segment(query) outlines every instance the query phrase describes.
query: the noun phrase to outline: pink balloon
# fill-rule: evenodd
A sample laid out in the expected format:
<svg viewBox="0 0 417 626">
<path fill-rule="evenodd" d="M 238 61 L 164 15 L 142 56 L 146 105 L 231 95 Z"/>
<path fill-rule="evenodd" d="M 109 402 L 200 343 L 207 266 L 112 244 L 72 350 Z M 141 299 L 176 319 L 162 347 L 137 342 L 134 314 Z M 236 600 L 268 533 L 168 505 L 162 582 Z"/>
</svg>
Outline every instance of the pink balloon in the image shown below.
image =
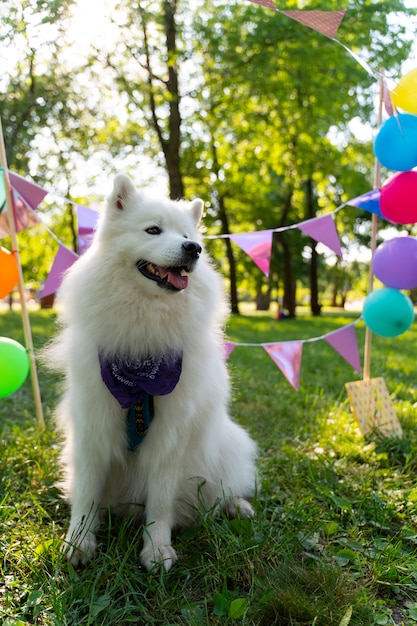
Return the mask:
<svg viewBox="0 0 417 626">
<path fill-rule="evenodd" d="M 403 237 L 397 237 L 383 243 L 377 247 L 373 256 L 372 263 L 373 272 L 378 279 L 387 287 L 399 290 L 406 289 L 412 289 L 417 287 L 417 239 L 407 236 Z"/>
<path fill-rule="evenodd" d="M 382 216 L 393 223 L 402 224 L 413 224 L 417 222 L 417 171 L 405 171 L 394 176 L 381 188 L 380 203 L 380 207 Z"/>
</svg>

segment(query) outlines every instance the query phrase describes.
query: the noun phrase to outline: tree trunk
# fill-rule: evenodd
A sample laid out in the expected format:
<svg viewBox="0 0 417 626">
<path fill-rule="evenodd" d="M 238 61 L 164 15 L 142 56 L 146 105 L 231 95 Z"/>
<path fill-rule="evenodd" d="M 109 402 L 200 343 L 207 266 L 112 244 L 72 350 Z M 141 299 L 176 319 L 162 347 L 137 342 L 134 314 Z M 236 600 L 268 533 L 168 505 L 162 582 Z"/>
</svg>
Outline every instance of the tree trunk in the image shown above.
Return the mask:
<svg viewBox="0 0 417 626">
<path fill-rule="evenodd" d="M 310 238 L 311 254 L 309 277 L 310 277 L 310 305 L 312 316 L 319 316 L 321 313 L 321 305 L 319 304 L 318 283 L 318 257 L 315 240 Z M 315 218 L 315 201 L 313 187 L 313 182 L 311 178 L 309 178 L 306 183 L 306 199 L 307 219 Z"/>
<path fill-rule="evenodd" d="M 296 283 L 293 276 L 292 263 L 292 257 L 291 248 L 285 232 L 280 233 L 274 233 L 274 238 L 278 241 L 283 253 L 283 275 L 282 279 L 283 291 L 283 308 L 287 311 L 290 318 L 296 318 Z M 281 227 L 285 226 L 287 222 L 289 212 L 291 208 L 293 189 L 290 187 L 284 202 L 280 223 Z"/>
<path fill-rule="evenodd" d="M 230 300 L 231 312 L 234 314 L 240 314 L 238 300 L 238 298 L 236 264 L 230 238 L 225 238 L 226 251 L 229 267 L 230 291 Z M 217 200 L 218 204 L 219 215 L 222 225 L 222 233 L 230 233 L 228 218 L 223 196 L 218 196 Z"/>
<path fill-rule="evenodd" d="M 181 170 L 181 160 L 180 156 L 181 142 L 181 129 L 180 98 L 178 82 L 178 67 L 176 61 L 178 54 L 176 39 L 176 27 L 175 18 L 177 6 L 176 0 L 165 0 L 164 5 L 164 17 L 166 40 L 168 72 L 167 88 L 169 95 L 169 134 L 168 141 L 164 142 L 163 149 L 166 162 L 169 180 L 170 196 L 173 199 L 180 199 L 184 197 L 184 188 Z"/>
<path fill-rule="evenodd" d="M 177 31 L 175 19 L 177 6 L 175 0 L 165 0 L 163 4 L 163 14 L 167 60 L 167 67 L 168 79 L 162 82 L 167 91 L 166 98 L 169 110 L 167 128 L 163 130 L 163 124 L 158 116 L 157 105 L 155 97 L 157 90 L 154 83 L 156 79 L 151 64 L 151 54 L 148 39 L 148 32 L 145 12 L 138 7 L 140 11 L 145 54 L 149 101 L 152 121 L 152 125 L 158 138 L 159 144 L 164 155 L 165 164 L 168 175 L 170 195 L 171 199 L 179 199 L 184 197 L 184 188 L 181 167 L 180 151 L 181 147 L 181 129 L 180 98 L 178 82 L 178 69 L 177 62 L 178 52 L 176 40 Z"/>
</svg>

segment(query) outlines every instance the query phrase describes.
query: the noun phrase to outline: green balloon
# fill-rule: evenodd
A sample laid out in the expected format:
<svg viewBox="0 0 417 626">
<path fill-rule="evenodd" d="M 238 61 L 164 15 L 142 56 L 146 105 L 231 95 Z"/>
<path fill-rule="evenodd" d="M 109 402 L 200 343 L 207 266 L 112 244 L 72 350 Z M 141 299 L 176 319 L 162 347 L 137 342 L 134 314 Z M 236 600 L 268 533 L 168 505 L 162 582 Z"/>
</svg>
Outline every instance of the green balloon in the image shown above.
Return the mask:
<svg viewBox="0 0 417 626">
<path fill-rule="evenodd" d="M 21 344 L 14 340 L 0 336 L 0 399 L 13 394 L 24 382 L 28 374 L 30 365 L 28 355 L 26 350 Z"/>
<path fill-rule="evenodd" d="M 395 337 L 405 332 L 410 327 L 414 320 L 414 309 L 413 304 L 409 297 L 397 290 L 392 288 L 382 288 L 370 293 L 365 300 L 363 308 L 363 317 L 366 325 L 376 334 L 385 337 Z"/>
</svg>

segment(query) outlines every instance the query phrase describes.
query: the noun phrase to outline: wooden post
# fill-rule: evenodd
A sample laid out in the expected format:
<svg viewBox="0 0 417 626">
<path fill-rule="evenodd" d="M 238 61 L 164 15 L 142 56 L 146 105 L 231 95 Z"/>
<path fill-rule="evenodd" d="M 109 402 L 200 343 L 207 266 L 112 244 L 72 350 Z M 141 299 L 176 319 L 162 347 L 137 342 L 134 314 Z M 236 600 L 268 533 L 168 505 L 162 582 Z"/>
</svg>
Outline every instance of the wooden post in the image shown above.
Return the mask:
<svg viewBox="0 0 417 626">
<path fill-rule="evenodd" d="M 374 278 L 372 263 L 372 259 L 375 251 L 377 238 L 378 226 L 378 217 L 376 214 L 372 214 L 371 247 L 371 258 L 368 282 L 368 295 L 373 292 Z M 366 326 L 365 335 L 364 357 L 363 378 L 365 380 L 370 380 L 371 374 L 371 353 L 372 331 Z M 377 127 L 381 127 L 382 119 L 383 96 L 384 84 L 384 78 L 381 74 L 380 85 L 379 103 L 378 114 L 378 120 Z M 379 189 L 381 185 L 381 171 L 380 164 L 377 158 L 375 156 L 374 175 L 374 189 Z"/>
<path fill-rule="evenodd" d="M 39 383 L 38 378 L 29 316 L 25 294 L 23 276 L 20 260 L 13 207 L 13 203 L 12 192 L 8 174 L 7 158 L 6 153 L 3 134 L 2 124 L 0 118 L 0 164 L 2 168 L 8 218 L 9 229 L 10 233 L 12 248 L 17 263 L 18 271 L 18 286 L 20 295 L 22 318 L 26 348 L 27 348 L 30 365 L 31 377 L 37 417 L 39 426 L 43 429 L 45 425 Z"/>
</svg>

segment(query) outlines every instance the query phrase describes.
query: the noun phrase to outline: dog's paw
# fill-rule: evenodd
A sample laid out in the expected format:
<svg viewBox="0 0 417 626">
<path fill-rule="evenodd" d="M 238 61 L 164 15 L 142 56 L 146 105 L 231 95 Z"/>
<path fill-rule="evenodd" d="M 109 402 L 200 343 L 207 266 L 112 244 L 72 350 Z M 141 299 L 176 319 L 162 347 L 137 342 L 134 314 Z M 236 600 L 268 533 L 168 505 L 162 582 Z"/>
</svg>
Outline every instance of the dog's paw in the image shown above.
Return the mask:
<svg viewBox="0 0 417 626">
<path fill-rule="evenodd" d="M 96 540 L 95 535 L 91 532 L 87 532 L 81 539 L 77 538 L 74 540 L 73 534 L 68 533 L 68 534 L 63 545 L 63 552 L 65 553 L 65 557 L 74 567 L 83 566 L 94 557 L 96 549 Z"/>
<path fill-rule="evenodd" d="M 254 518 L 254 511 L 250 503 L 242 497 L 235 496 L 231 498 L 225 498 L 220 504 L 219 508 L 223 510 L 227 516 L 231 518 L 250 519 Z"/>
<path fill-rule="evenodd" d="M 171 545 L 152 545 L 143 549 L 141 553 L 140 558 L 142 565 L 149 571 L 157 567 L 163 567 L 166 572 L 168 572 L 178 559 L 176 552 Z"/>
</svg>

